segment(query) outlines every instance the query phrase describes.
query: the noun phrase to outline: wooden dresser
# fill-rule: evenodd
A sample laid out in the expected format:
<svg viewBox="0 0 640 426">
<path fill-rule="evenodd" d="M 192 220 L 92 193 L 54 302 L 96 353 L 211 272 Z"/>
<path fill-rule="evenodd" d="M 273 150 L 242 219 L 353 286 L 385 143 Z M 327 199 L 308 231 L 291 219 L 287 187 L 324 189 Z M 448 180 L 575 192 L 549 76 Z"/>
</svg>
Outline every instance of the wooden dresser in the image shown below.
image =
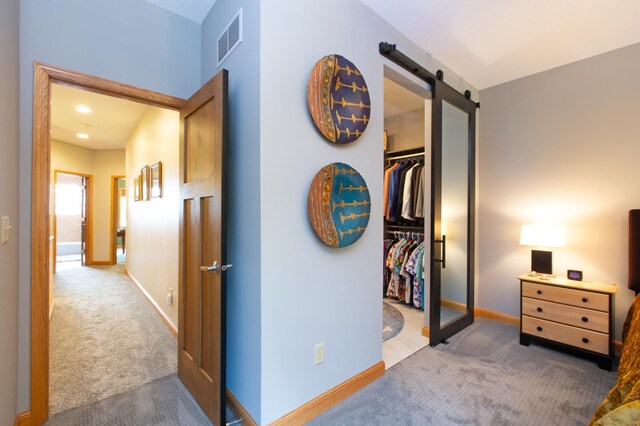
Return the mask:
<svg viewBox="0 0 640 426">
<path fill-rule="evenodd" d="M 614 309 L 614 297 L 619 285 L 582 281 L 574 281 L 562 278 L 553 278 L 546 280 L 524 274 L 517 277 L 521 284 L 521 316 L 520 343 L 527 346 L 533 341 L 539 341 L 597 361 L 600 368 L 611 370 L 614 356 L 613 341 Z"/>
</svg>

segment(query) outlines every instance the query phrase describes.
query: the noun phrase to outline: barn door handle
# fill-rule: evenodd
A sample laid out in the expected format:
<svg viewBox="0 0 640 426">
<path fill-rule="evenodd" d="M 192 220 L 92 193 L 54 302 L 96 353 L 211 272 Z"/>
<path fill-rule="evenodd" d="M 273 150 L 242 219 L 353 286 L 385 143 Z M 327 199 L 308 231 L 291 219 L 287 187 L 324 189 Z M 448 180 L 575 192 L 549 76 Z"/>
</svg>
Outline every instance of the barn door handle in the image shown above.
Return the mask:
<svg viewBox="0 0 640 426">
<path fill-rule="evenodd" d="M 440 259 L 435 258 L 434 261 L 437 263 L 441 263 L 443 269 L 446 268 L 446 235 L 442 235 L 442 238 L 439 240 L 434 240 L 434 243 L 437 243 L 442 244 L 442 248 L 441 252 L 442 256 Z"/>
<path fill-rule="evenodd" d="M 214 261 L 213 265 L 209 266 L 202 266 L 200 267 L 201 271 L 206 272 L 214 271 L 215 272 L 225 271 L 232 267 L 234 265 L 230 264 L 224 265 L 221 266 L 218 261 Z"/>
</svg>

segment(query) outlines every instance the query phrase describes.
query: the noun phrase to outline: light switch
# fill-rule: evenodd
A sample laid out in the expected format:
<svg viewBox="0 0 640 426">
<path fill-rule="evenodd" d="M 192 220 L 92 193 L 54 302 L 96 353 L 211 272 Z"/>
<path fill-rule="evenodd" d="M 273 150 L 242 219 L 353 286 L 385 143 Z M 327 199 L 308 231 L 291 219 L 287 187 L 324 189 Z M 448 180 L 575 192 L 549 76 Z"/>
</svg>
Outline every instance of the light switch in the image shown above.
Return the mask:
<svg viewBox="0 0 640 426">
<path fill-rule="evenodd" d="M 9 240 L 9 231 L 11 228 L 8 216 L 2 216 L 1 231 L 1 244 L 6 244 Z"/>
</svg>

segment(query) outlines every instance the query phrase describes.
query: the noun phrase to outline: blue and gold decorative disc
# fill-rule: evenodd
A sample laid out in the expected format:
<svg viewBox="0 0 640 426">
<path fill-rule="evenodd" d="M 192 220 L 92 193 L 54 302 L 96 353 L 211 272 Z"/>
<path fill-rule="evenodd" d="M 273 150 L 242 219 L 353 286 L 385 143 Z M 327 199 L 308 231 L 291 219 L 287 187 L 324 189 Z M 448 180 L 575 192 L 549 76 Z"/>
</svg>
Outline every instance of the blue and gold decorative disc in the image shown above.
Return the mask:
<svg viewBox="0 0 640 426">
<path fill-rule="evenodd" d="M 323 57 L 315 65 L 311 73 L 308 84 L 308 106 L 315 125 L 326 138 L 333 143 L 344 144 L 352 142 L 362 135 L 368 124 L 371 114 L 370 98 L 366 83 L 362 75 L 355 65 L 342 56 L 333 54 Z"/>
<path fill-rule="evenodd" d="M 314 230 L 323 243 L 334 248 L 345 247 L 357 241 L 366 229 L 370 217 L 371 201 L 367 185 L 361 175 L 349 165 L 342 163 L 332 163 L 322 168 L 316 175 L 311 184 L 308 197 L 308 209 L 309 219 Z"/>
</svg>

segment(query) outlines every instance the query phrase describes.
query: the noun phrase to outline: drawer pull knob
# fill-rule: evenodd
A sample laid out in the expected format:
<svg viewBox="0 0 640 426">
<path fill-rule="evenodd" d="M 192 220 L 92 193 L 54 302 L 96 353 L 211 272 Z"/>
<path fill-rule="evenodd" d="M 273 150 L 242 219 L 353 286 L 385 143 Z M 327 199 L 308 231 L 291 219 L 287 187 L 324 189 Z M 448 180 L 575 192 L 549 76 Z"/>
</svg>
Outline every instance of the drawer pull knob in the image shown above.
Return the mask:
<svg viewBox="0 0 640 426">
<path fill-rule="evenodd" d="M 587 343 L 589 343 L 589 339 L 585 337 L 583 339 L 582 337 L 582 342 L 586 344 Z"/>
<path fill-rule="evenodd" d="M 585 304 L 586 303 L 588 302 L 588 298 L 584 297 L 583 296 L 582 300 Z"/>
<path fill-rule="evenodd" d="M 538 326 L 537 327 L 537 331 L 541 332 L 543 329 L 542 327 Z"/>
<path fill-rule="evenodd" d="M 581 318 L 583 322 L 587 322 L 589 321 L 588 317 L 583 317 Z"/>
<path fill-rule="evenodd" d="M 543 308 L 539 307 L 537 307 L 537 311 L 540 312 L 544 311 L 543 310 Z"/>
<path fill-rule="evenodd" d="M 537 294 L 540 295 L 542 294 L 542 290 L 537 290 Z"/>
</svg>

